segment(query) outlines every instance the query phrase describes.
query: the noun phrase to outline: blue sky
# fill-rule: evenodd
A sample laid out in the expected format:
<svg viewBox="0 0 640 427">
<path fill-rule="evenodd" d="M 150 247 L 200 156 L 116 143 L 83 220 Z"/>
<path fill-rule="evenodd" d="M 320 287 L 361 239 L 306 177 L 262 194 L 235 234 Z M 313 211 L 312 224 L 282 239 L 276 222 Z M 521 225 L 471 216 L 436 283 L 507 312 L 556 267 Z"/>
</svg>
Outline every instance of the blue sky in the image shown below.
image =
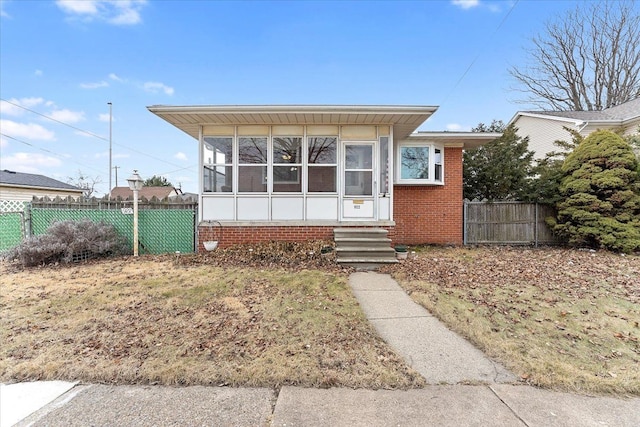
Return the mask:
<svg viewBox="0 0 640 427">
<path fill-rule="evenodd" d="M 336 1 L 249 2 L 110 0 L 47 1 L 1 0 L 0 5 L 0 169 L 42 174 L 65 182 L 81 173 L 102 180 L 96 187 L 100 197 L 109 191 L 109 101 L 113 106 L 113 166 L 118 166 L 118 185 L 123 186 L 134 168 L 145 178 L 160 174 L 186 191 L 198 190 L 197 142 L 146 110 L 148 105 L 255 104 L 437 105 L 441 108 L 423 125 L 422 130 L 467 130 L 481 122 L 490 123 L 493 118 L 508 121 L 517 111 L 534 108 L 514 101 L 523 96 L 512 90 L 514 83 L 507 72 L 511 65 L 523 63 L 530 37 L 542 31 L 545 23 L 576 7 L 576 1 L 484 1 L 480 0 L 388 2 Z"/>
</svg>

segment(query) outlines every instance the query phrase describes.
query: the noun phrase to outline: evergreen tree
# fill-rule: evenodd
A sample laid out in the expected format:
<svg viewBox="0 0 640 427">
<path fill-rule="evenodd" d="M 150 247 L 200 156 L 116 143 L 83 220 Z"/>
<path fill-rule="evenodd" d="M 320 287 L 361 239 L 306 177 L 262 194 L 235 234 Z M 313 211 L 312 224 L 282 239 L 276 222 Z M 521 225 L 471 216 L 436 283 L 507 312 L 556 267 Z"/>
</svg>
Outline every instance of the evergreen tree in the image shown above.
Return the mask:
<svg viewBox="0 0 640 427">
<path fill-rule="evenodd" d="M 618 251 L 629 252 L 640 249 L 640 174 L 638 168 L 638 161 L 630 145 L 623 138 L 611 131 L 596 131 L 583 140 L 565 160 L 562 166 L 563 178 L 560 187 L 560 194 L 565 198 L 557 204 L 558 213 L 557 218 L 550 219 L 549 223 L 557 233 L 567 238 L 571 244 L 605 248 Z"/>
<path fill-rule="evenodd" d="M 489 126 L 480 124 L 472 130 L 478 132 L 495 131 L 503 132 L 502 136 L 480 147 L 464 152 L 463 172 L 464 198 L 471 200 L 477 199 L 493 201 L 500 200 L 524 200 L 529 198 L 532 168 L 533 152 L 528 150 L 528 138 L 522 138 L 517 135 L 517 129 L 512 125 L 506 127 L 499 121 L 495 121 Z"/>
<path fill-rule="evenodd" d="M 534 177 L 531 187 L 531 192 L 527 200 L 554 206 L 563 199 L 560 193 L 560 185 L 563 177 L 562 166 L 568 154 L 572 152 L 584 139 L 576 130 L 565 127 L 563 128 L 572 135 L 572 141 L 557 140 L 553 143 L 562 150 L 548 153 L 543 159 L 537 160 L 533 170 Z"/>
<path fill-rule="evenodd" d="M 143 185 L 146 187 L 173 187 L 172 183 L 168 181 L 165 177 L 153 175 L 152 177 L 145 180 Z"/>
</svg>

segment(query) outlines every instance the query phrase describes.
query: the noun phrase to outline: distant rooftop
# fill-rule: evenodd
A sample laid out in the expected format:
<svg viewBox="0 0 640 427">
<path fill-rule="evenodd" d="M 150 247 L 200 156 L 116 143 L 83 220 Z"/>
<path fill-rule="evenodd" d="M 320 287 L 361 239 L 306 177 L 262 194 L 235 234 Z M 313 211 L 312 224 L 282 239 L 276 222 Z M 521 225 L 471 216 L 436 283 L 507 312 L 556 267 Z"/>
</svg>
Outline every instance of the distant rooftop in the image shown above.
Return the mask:
<svg viewBox="0 0 640 427">
<path fill-rule="evenodd" d="M 536 111 L 523 111 L 522 113 L 546 115 L 550 116 L 566 118 L 589 121 L 622 121 L 640 117 L 640 98 L 635 99 L 600 111 L 546 111 L 542 110 Z"/>
<path fill-rule="evenodd" d="M 0 173 L 0 184 L 8 186 L 14 186 L 34 188 L 40 188 L 62 190 L 68 190 L 82 192 L 82 189 L 73 185 L 62 182 L 42 175 L 17 172 L 6 170 L 2 170 Z"/>
</svg>

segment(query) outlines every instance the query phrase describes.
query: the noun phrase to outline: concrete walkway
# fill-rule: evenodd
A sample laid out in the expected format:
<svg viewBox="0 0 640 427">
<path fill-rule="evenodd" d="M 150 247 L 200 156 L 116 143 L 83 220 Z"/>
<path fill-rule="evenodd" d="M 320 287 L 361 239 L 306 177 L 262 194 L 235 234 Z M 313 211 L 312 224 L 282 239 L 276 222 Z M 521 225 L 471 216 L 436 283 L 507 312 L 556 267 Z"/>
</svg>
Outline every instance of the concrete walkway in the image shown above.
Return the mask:
<svg viewBox="0 0 640 427">
<path fill-rule="evenodd" d="M 504 384 L 516 381 L 513 375 L 489 359 L 463 339 L 451 332 L 410 299 L 389 276 L 368 272 L 350 276 L 350 284 L 365 313 L 386 341 L 432 384 L 423 389 L 403 391 L 380 390 L 316 389 L 285 387 L 278 390 L 259 388 L 134 386 L 81 385 L 56 381 L 0 385 L 0 427 L 19 426 L 326 426 L 526 426 L 532 427 L 576 426 L 640 426 L 640 398 L 618 399 L 606 397 L 592 397 L 553 392 L 522 385 Z M 483 385 L 464 385 L 460 382 Z"/>
<path fill-rule="evenodd" d="M 453 332 L 421 306 L 415 303 L 390 276 L 371 272 L 357 272 L 350 276 L 349 283 L 364 313 L 384 340 L 402 356 L 408 364 L 425 378 L 429 384 L 486 383 L 511 383 L 517 381 L 516 377 L 499 364 L 491 360 L 471 344 Z"/>
</svg>

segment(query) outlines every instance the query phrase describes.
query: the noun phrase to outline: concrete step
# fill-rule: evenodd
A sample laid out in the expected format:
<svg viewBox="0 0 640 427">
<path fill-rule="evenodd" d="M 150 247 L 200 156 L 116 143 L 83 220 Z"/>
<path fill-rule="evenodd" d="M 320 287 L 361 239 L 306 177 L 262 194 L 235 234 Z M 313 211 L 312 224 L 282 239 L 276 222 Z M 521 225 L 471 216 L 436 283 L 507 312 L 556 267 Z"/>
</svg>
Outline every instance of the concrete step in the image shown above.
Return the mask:
<svg viewBox="0 0 640 427">
<path fill-rule="evenodd" d="M 356 246 L 369 247 L 385 247 L 389 248 L 391 243 L 391 239 L 385 238 L 372 238 L 350 237 L 337 237 L 333 239 L 335 240 L 337 246 L 352 247 Z"/>
<path fill-rule="evenodd" d="M 356 247 L 337 247 L 336 250 L 337 257 L 341 258 L 364 257 L 368 258 L 373 257 L 385 258 L 386 257 L 391 258 L 395 258 L 395 252 L 393 248 L 387 247 L 365 247 L 360 246 Z"/>
<path fill-rule="evenodd" d="M 386 238 L 388 231 L 384 229 L 372 228 L 335 228 L 334 231 L 334 238 L 350 238 L 348 237 L 357 238 Z"/>
<path fill-rule="evenodd" d="M 358 268 L 373 269 L 378 267 L 384 265 L 394 264 L 400 262 L 396 259 L 384 258 L 363 258 L 356 257 L 352 258 L 341 258 L 336 260 L 339 265 L 354 267 Z"/>
<path fill-rule="evenodd" d="M 394 249 L 390 247 L 391 239 L 387 238 L 388 230 L 377 228 L 336 228 L 334 231 L 334 240 L 336 244 L 336 261 L 341 265 L 349 266 L 368 270 L 377 268 L 381 265 L 397 263 Z"/>
</svg>

